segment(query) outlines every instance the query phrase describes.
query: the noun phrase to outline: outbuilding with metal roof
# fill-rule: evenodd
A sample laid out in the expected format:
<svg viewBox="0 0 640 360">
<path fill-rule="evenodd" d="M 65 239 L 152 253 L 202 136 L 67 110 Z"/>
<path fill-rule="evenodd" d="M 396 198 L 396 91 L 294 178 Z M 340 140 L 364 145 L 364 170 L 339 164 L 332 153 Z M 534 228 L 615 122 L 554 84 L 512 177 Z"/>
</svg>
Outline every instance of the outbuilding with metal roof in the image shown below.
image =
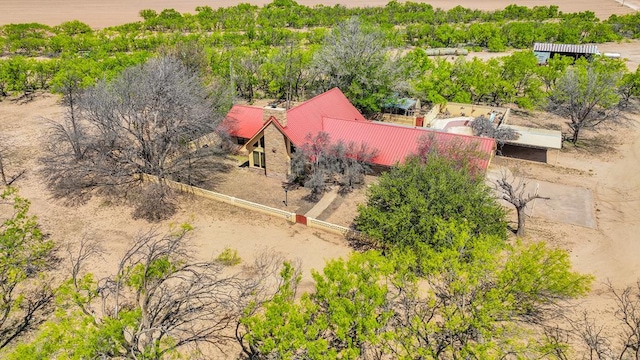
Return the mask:
<svg viewBox="0 0 640 360">
<path fill-rule="evenodd" d="M 595 55 L 599 54 L 597 47 L 597 45 L 589 44 L 565 44 L 543 43 L 534 43 L 533 48 L 534 54 L 537 58 L 539 64 L 546 64 L 549 58 L 552 58 L 555 54 L 572 57 L 575 59 L 582 57 L 589 59 Z"/>
</svg>

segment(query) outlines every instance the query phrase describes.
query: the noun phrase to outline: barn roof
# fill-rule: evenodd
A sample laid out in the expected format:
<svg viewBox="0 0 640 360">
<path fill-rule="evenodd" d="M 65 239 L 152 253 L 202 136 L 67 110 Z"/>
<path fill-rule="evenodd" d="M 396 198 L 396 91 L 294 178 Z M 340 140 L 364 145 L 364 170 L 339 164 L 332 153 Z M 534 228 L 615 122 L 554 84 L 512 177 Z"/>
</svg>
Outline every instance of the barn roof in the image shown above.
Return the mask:
<svg viewBox="0 0 640 360">
<path fill-rule="evenodd" d="M 581 45 L 573 44 L 564 44 L 542 43 L 534 43 L 533 50 L 536 51 L 547 52 L 564 53 L 587 54 L 598 54 L 597 46 L 588 44 Z"/>
</svg>

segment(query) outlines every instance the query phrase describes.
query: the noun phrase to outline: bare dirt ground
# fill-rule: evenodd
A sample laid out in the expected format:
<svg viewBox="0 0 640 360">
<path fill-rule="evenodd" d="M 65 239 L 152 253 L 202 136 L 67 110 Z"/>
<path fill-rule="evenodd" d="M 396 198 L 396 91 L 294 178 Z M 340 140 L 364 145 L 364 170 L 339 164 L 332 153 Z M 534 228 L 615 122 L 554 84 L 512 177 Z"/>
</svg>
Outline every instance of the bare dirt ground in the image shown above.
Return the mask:
<svg viewBox="0 0 640 360">
<path fill-rule="evenodd" d="M 135 1 L 119 0 L 106 1 L 94 0 L 1 0 L 0 5 L 0 24 L 36 22 L 54 26 L 66 21 L 75 20 L 80 20 L 95 28 L 100 28 L 119 25 L 140 20 L 138 14 L 141 9 L 153 9 L 159 11 L 169 8 L 182 12 L 195 13 L 196 6 L 209 6 L 213 8 L 233 6 L 241 2 L 236 0 L 139 0 Z M 587 2 L 579 0 L 445 0 L 430 0 L 429 3 L 435 8 L 450 9 L 458 5 L 483 10 L 492 10 L 501 9 L 510 4 L 516 4 L 530 7 L 556 5 L 564 12 L 593 11 L 600 19 L 605 19 L 614 14 L 622 15 L 634 12 L 632 8 L 640 6 L 640 0 L 624 0 L 625 6 L 618 0 L 602 0 Z M 384 6 L 390 1 L 385 0 L 298 0 L 299 4 L 310 6 L 321 4 L 332 6 L 336 4 L 340 4 L 351 7 Z M 251 0 L 246 2 L 257 5 L 262 5 L 272 2 L 268 0 Z"/>
<path fill-rule="evenodd" d="M 640 115 L 633 114 L 634 121 L 626 126 L 602 130 L 599 134 L 587 133 L 582 147 L 567 146 L 560 154 L 557 166 L 523 161 L 494 160 L 497 165 L 505 165 L 527 178 L 558 184 L 588 189 L 593 193 L 597 228 L 592 229 L 534 216 L 528 220 L 528 241 L 541 240 L 569 251 L 575 270 L 597 276 L 594 291 L 580 303 L 611 325 L 612 299 L 605 295 L 605 282 L 610 280 L 617 289 L 634 284 L 640 277 L 640 262 L 636 261 L 640 248 L 640 221 L 637 216 L 640 212 L 640 129 Z M 14 149 L 10 156 L 9 172 L 27 168 L 27 174 L 17 182 L 21 194 L 32 201 L 32 213 L 37 215 L 44 230 L 61 246 L 77 243 L 82 237 L 91 237 L 101 242 L 108 251 L 104 259 L 92 263 L 91 271 L 99 275 L 109 271 L 137 233 L 148 230 L 152 226 L 144 221 L 130 219 L 131 208 L 107 203 L 97 197 L 84 206 L 70 207 L 51 199 L 37 174 L 38 166 L 37 159 L 43 148 L 47 118 L 58 119 L 62 112 L 55 95 L 38 94 L 33 101 L 24 104 L 6 100 L 0 103 L 0 127 L 3 137 L 8 138 Z M 336 236 L 219 203 L 185 196 L 180 202 L 180 211 L 171 220 L 155 225 L 161 232 L 186 221 L 196 226 L 191 240 L 199 258 L 214 258 L 226 247 L 236 248 L 243 260 L 248 262 L 258 253 L 271 250 L 282 254 L 287 258 L 300 260 L 304 271 L 303 290 L 311 290 L 310 269 L 322 269 L 326 260 L 347 255 L 350 250 L 344 240 Z M 223 192 L 241 192 L 243 188 L 257 200 L 261 198 L 275 206 L 282 201 L 281 184 L 277 181 L 268 184 L 277 191 L 265 198 L 266 192 L 258 189 L 259 185 L 271 181 L 261 176 L 257 184 L 239 168 L 236 181 L 221 182 L 217 190 Z M 365 189 L 339 197 L 320 215 L 321 219 L 348 226 L 358 205 L 365 201 Z M 567 129 L 562 121 L 548 114 L 515 112 L 510 122 L 516 124 Z M 301 208 L 300 193 L 291 197 L 292 205 Z M 60 278 L 66 276 L 65 264 L 61 264 Z M 513 212 L 510 220 L 516 221 Z"/>
<path fill-rule="evenodd" d="M 275 178 L 267 177 L 258 169 L 253 169 L 246 167 L 240 167 L 237 162 L 228 162 L 232 167 L 229 172 L 215 177 L 204 187 L 210 190 L 276 208 L 299 214 L 304 214 L 314 206 L 317 202 L 307 200 L 306 197 L 309 193 L 308 189 L 298 188 L 289 190 L 285 193 L 282 181 Z"/>
<path fill-rule="evenodd" d="M 640 115 L 637 110 L 630 115 L 626 125 L 603 128 L 597 133 L 586 133 L 584 141 L 577 147 L 566 144 L 559 156 L 557 166 L 530 162 L 497 160 L 499 164 L 506 165 L 523 176 L 528 178 L 587 189 L 593 193 L 595 214 L 597 225 L 596 229 L 567 224 L 534 216 L 528 220 L 529 239 L 544 241 L 569 251 L 574 268 L 580 272 L 593 274 L 596 278 L 592 294 L 580 302 L 580 308 L 586 308 L 597 318 L 599 323 L 606 326 L 604 334 L 609 335 L 617 330 L 613 317 L 614 312 L 613 301 L 607 290 L 606 282 L 610 282 L 617 289 L 634 285 L 640 278 L 640 263 L 637 259 L 640 252 L 640 221 L 637 216 L 640 212 L 640 166 Z M 535 113 L 525 114 L 517 112 L 510 118 L 510 123 L 567 130 L 566 124 L 560 119 L 545 113 Z"/>
<path fill-rule="evenodd" d="M 322 269 L 326 260 L 347 255 L 350 251 L 344 240 L 339 237 L 274 218 L 216 202 L 185 196 L 180 200 L 180 211 L 170 220 L 157 224 L 150 224 L 145 221 L 132 219 L 130 207 L 109 204 L 97 198 L 82 206 L 69 207 L 58 201 L 52 200 L 37 173 L 39 167 L 37 159 L 41 151 L 47 125 L 47 118 L 58 119 L 62 112 L 57 96 L 39 93 L 32 102 L 21 104 L 8 100 L 0 101 L 0 127 L 3 138 L 7 138 L 14 148 L 9 156 L 12 161 L 8 164 L 9 173 L 19 169 L 27 169 L 26 174 L 15 185 L 20 189 L 20 195 L 32 201 L 31 212 L 37 216 L 44 231 L 63 248 L 66 243 L 76 243 L 83 237 L 89 237 L 101 242 L 108 252 L 104 260 L 93 263 L 90 271 L 103 275 L 110 271 L 136 235 L 153 227 L 161 232 L 168 231 L 172 225 L 188 222 L 195 227 L 191 239 L 198 257 L 205 259 L 216 257 L 226 247 L 236 249 L 244 262 L 250 262 L 256 254 L 266 251 L 280 253 L 290 260 L 299 259 L 305 274 L 302 286 L 308 290 L 311 283 L 309 269 Z M 61 277 L 68 276 L 62 263 Z M 8 210 L 0 208 L 0 214 Z"/>
</svg>

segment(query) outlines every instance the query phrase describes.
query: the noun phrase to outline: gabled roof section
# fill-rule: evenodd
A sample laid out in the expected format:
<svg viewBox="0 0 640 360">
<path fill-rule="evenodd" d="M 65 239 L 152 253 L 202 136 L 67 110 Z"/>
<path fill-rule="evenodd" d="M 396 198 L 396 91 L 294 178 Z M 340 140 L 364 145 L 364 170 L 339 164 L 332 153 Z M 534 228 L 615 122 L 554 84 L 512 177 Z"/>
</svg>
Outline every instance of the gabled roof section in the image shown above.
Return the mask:
<svg viewBox="0 0 640 360">
<path fill-rule="evenodd" d="M 343 119 L 363 122 L 367 121 L 359 111 L 353 106 L 342 92 L 338 88 L 334 88 L 328 91 L 302 103 L 295 107 L 287 111 L 287 123 L 286 130 L 291 140 L 295 143 L 299 143 L 304 141 L 304 137 L 309 133 L 314 134 L 323 130 L 322 119 L 326 117 L 331 118 Z"/>
<path fill-rule="evenodd" d="M 229 134 L 236 137 L 248 138 L 252 138 L 263 125 L 263 108 L 243 105 L 234 105 L 228 113 L 222 123 L 223 128 L 228 129 Z"/>
<path fill-rule="evenodd" d="M 315 135 L 319 132 L 323 131 L 329 134 L 332 141 L 341 141 L 348 143 L 366 144 L 371 147 L 378 150 L 378 156 L 373 160 L 374 164 L 389 166 L 403 162 L 407 156 L 417 153 L 419 137 L 431 135 L 442 144 L 466 144 L 477 143 L 479 151 L 488 156 L 478 164 L 484 169 L 488 168 L 489 160 L 495 149 L 495 139 L 441 132 L 419 127 L 409 127 L 366 120 L 337 87 L 302 103 L 287 111 L 287 126 L 282 126 L 275 117 L 271 117 L 263 124 L 263 108 L 239 105 L 234 106 L 225 119 L 230 125 L 232 136 L 250 138 L 250 142 L 268 126 L 272 124 L 296 146 L 304 144 L 308 134 Z"/>
<path fill-rule="evenodd" d="M 408 155 L 417 154 L 419 139 L 423 136 L 434 136 L 436 141 L 443 143 L 453 143 L 457 141 L 463 144 L 477 144 L 479 152 L 488 155 L 478 164 L 482 169 L 486 169 L 495 148 L 495 140 L 491 138 L 469 136 L 430 130 L 425 128 L 400 126 L 385 123 L 368 121 L 364 122 L 329 118 L 323 118 L 324 131 L 328 133 L 333 141 L 341 140 L 345 143 L 354 142 L 359 144 L 364 143 L 370 147 L 378 150 L 378 156 L 372 161 L 376 164 L 388 166 L 403 162 Z"/>
<path fill-rule="evenodd" d="M 286 137 L 289 138 L 285 130 L 275 117 L 271 116 L 255 133 L 254 135 L 250 137 L 247 143 L 252 143 L 258 136 L 261 133 L 270 125 L 273 124 L 279 131 L 281 133 Z"/>
<path fill-rule="evenodd" d="M 570 44 L 564 44 L 542 43 L 534 43 L 533 49 L 534 51 L 551 52 L 564 53 L 587 54 L 598 54 L 597 45 L 592 45 L 586 44 L 582 45 Z"/>
</svg>

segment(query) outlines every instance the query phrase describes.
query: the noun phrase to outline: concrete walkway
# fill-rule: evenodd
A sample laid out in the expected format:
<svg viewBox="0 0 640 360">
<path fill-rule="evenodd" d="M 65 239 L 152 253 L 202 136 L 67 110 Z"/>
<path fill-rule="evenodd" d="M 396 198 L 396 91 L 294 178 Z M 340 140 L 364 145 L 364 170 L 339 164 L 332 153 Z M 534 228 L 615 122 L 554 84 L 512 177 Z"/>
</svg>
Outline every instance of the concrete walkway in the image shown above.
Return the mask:
<svg viewBox="0 0 640 360">
<path fill-rule="evenodd" d="M 334 201 L 338 194 L 338 189 L 333 189 L 329 192 L 325 193 L 318 203 L 304 215 L 307 217 L 316 218 Z"/>
</svg>

